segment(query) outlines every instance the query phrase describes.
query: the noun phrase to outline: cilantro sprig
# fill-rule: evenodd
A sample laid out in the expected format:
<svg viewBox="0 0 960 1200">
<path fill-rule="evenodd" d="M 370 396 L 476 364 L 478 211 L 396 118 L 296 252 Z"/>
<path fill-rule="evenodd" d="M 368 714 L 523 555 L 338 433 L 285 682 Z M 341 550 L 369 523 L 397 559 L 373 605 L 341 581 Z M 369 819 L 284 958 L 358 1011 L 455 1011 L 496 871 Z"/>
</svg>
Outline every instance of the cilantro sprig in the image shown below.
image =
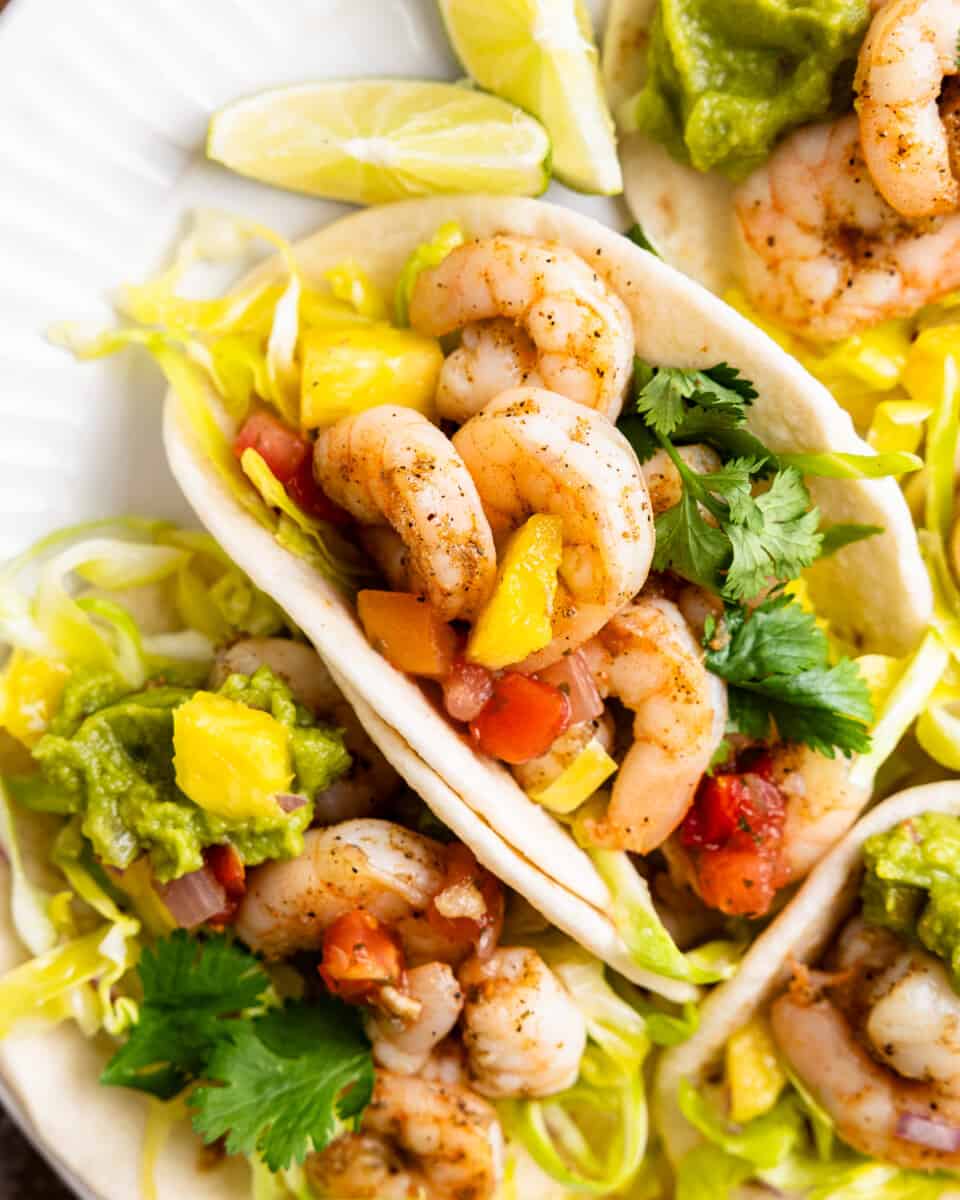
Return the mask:
<svg viewBox="0 0 960 1200">
<path fill-rule="evenodd" d="M 372 1057 L 357 1011 L 330 997 L 272 1007 L 272 983 L 264 967 L 254 956 L 219 936 L 200 941 L 180 930 L 142 954 L 138 968 L 143 994 L 138 1022 L 102 1074 L 102 1083 L 143 1091 L 168 1100 L 193 1084 L 202 1083 L 190 1096 L 194 1127 L 208 1143 L 226 1136 L 228 1152 L 258 1153 L 273 1172 L 302 1161 L 311 1149 L 322 1149 L 343 1127 L 360 1115 L 371 1097 L 374 1080 Z"/>
<path fill-rule="evenodd" d="M 706 370 L 653 367 L 637 359 L 634 386 L 634 407 L 618 424 L 644 462 L 661 448 L 670 458 L 682 478 L 683 491 L 680 503 L 657 517 L 654 567 L 671 571 L 731 601 L 750 600 L 771 584 L 792 580 L 824 552 L 817 510 L 812 504 L 800 471 L 837 475 L 841 465 L 848 477 L 875 476 L 879 469 L 910 469 L 902 462 L 888 464 L 875 456 L 812 454 L 799 456 L 796 464 L 774 453 L 746 428 L 748 409 L 757 395 L 754 385 L 729 364 L 721 363 Z M 711 472 L 698 472 L 684 460 L 678 448 L 693 443 L 707 444 L 719 454 L 722 466 Z M 831 551 L 879 531 L 874 526 L 844 526 L 827 545 Z"/>
<path fill-rule="evenodd" d="M 751 611 L 737 605 L 727 605 L 721 626 L 709 620 L 704 635 L 707 668 L 728 683 L 729 731 L 767 740 L 774 730 L 784 740 L 804 743 L 832 759 L 837 749 L 846 754 L 866 752 L 870 745 L 868 722 L 874 717 L 869 690 L 854 661 L 845 658 L 831 665 L 828 641 L 812 614 L 783 594 L 770 597 Z"/>
</svg>

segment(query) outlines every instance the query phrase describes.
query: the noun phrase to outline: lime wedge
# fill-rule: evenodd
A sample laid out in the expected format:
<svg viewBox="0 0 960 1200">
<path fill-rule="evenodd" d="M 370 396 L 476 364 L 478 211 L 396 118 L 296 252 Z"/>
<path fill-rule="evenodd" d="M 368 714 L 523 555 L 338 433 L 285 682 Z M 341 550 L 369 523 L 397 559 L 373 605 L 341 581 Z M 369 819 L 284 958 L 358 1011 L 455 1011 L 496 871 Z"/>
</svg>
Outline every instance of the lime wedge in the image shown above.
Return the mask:
<svg viewBox="0 0 960 1200">
<path fill-rule="evenodd" d="M 616 151 L 614 124 L 604 98 L 590 16 L 582 0 L 510 0 L 492 5 L 488 0 L 438 0 L 452 43 L 465 68 L 479 85 L 515 103 L 544 122 L 553 143 L 553 171 L 560 180 L 581 191 L 608 194 L 622 192 L 622 178 Z"/>
<path fill-rule="evenodd" d="M 504 100 L 452 84 L 386 80 L 356 80 L 297 86 L 265 92 L 232 104 L 213 115 L 208 132 L 207 155 L 240 174 L 297 191 L 365 205 L 430 194 L 479 192 L 534 196 L 544 191 L 549 179 L 550 140 L 540 123 Z"/>
</svg>

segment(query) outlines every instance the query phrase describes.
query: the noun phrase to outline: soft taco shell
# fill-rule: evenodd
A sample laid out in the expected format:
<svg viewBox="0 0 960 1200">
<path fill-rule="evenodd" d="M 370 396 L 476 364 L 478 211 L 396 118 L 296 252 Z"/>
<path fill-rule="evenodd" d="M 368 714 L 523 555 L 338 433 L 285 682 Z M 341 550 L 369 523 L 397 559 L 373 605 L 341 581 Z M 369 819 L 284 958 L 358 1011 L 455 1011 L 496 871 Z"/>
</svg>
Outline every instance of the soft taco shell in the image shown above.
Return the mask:
<svg viewBox="0 0 960 1200">
<path fill-rule="evenodd" d="M 630 209 L 640 221 L 646 235 L 666 261 L 720 295 L 737 280 L 737 246 L 732 199 L 735 185 L 717 171 L 704 173 L 674 159 L 662 145 L 639 132 L 621 132 L 619 142 L 625 194 Z M 615 116 L 622 105 L 641 89 L 646 78 L 649 27 L 659 0 L 611 0 L 603 46 L 603 78 L 608 99 Z"/>
<path fill-rule="evenodd" d="M 700 1139 L 681 1113 L 676 1099 L 680 1082 L 687 1079 L 696 1087 L 703 1083 L 719 1059 L 730 1036 L 743 1026 L 784 988 L 790 976 L 790 961 L 814 964 L 857 901 L 860 878 L 861 847 L 870 836 L 891 828 L 903 820 L 932 810 L 960 816 L 960 782 L 950 781 L 911 788 L 888 799 L 867 814 L 817 866 L 781 914 L 751 946 L 733 977 L 710 994 L 701 1006 L 698 1029 L 690 1039 L 664 1053 L 656 1076 L 654 1104 L 657 1123 L 668 1155 L 675 1165 Z"/>
<path fill-rule="evenodd" d="M 414 759 L 436 778 L 427 801 L 444 805 L 437 815 L 450 821 L 457 796 L 486 830 L 484 845 L 464 837 L 486 864 L 526 895 L 533 879 L 527 870 L 521 880 L 518 863 L 532 864 L 553 883 L 542 895 L 544 915 L 572 934 L 573 912 L 589 905 L 602 919 L 604 931 L 582 944 L 633 978 L 677 998 L 685 988 L 638 973 L 618 938 L 613 952 L 610 896 L 591 862 L 560 824 L 527 797 L 504 768 L 474 752 L 427 700 L 418 685 L 389 666 L 367 642 L 347 601 L 306 563 L 290 555 L 242 508 L 201 450 L 175 393 L 167 401 L 164 441 L 173 472 L 195 511 L 237 563 L 294 618 L 353 695 L 364 698 L 379 719 L 371 731 L 402 774 Z M 633 316 L 638 354 L 653 363 L 702 367 L 728 360 L 754 381 L 761 395 L 752 407 L 750 427 L 771 449 L 870 452 L 832 397 L 761 332 L 705 290 L 605 226 L 569 210 L 542 202 L 484 197 L 451 197 L 401 203 L 348 216 L 296 246 L 303 275 L 319 284 L 325 271 L 352 258 L 389 294 L 409 254 L 445 221 L 458 221 L 468 235 L 483 236 L 506 232 L 559 242 L 580 254 L 623 297 Z M 826 520 L 881 525 L 884 533 L 820 563 L 812 585 L 815 600 L 836 628 L 864 648 L 898 655 L 913 646 L 923 629 L 930 606 L 929 586 L 906 505 L 894 481 L 815 481 L 811 488 Z M 260 268 L 266 275 L 283 269 L 278 259 Z"/>
</svg>

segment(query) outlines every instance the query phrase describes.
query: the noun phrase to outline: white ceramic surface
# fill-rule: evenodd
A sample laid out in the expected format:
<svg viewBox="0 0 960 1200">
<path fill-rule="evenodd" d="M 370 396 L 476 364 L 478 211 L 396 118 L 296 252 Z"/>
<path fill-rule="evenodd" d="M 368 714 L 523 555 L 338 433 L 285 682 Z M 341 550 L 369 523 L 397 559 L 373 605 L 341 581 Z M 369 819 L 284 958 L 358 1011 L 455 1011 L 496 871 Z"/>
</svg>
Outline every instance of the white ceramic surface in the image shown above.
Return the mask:
<svg viewBox="0 0 960 1200">
<path fill-rule="evenodd" d="M 51 529 L 78 520 L 130 511 L 190 519 L 162 458 L 159 429 L 162 381 L 145 357 L 133 351 L 103 362 L 80 365 L 45 341 L 44 329 L 62 318 L 101 322 L 109 317 L 108 292 L 119 282 L 139 279 L 162 259 L 188 210 L 215 206 L 256 218 L 292 237 L 304 234 L 346 211 L 339 205 L 279 192 L 237 178 L 203 160 L 203 139 L 209 114 L 232 98 L 288 83 L 366 75 L 455 79 L 460 72 L 447 44 L 433 0 L 12 0 L 0 18 L 0 561 Z M 555 186 L 549 196 L 622 228 L 627 217 L 619 202 L 581 197 Z M 601 21 L 606 0 L 595 0 L 594 14 Z"/>
</svg>

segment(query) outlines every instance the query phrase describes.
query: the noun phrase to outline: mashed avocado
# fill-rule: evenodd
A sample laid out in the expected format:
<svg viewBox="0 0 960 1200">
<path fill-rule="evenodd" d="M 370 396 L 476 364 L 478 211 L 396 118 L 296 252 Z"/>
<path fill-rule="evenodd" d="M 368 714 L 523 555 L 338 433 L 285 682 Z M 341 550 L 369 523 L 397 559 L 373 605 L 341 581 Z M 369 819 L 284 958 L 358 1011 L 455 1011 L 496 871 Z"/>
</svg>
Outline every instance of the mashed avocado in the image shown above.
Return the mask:
<svg viewBox="0 0 960 1200">
<path fill-rule="evenodd" d="M 642 91 L 627 104 L 626 122 L 665 144 L 673 155 L 702 171 L 718 168 L 733 178 L 741 178 L 766 159 L 780 134 L 828 114 L 839 94 L 848 107 L 854 60 L 869 21 L 869 0 L 660 0 L 650 31 L 647 80 Z"/>
<path fill-rule="evenodd" d="M 904 821 L 891 830 L 868 839 L 864 846 L 865 873 L 861 891 L 864 918 L 870 923 L 888 928 L 910 940 L 918 941 L 932 953 L 943 960 L 950 971 L 955 989 L 960 991 L 960 818 L 947 814 L 932 812 Z"/>
<path fill-rule="evenodd" d="M 14 797 L 28 806 L 80 817 L 81 828 L 99 861 L 123 870 L 142 854 L 148 852 L 156 878 L 162 883 L 203 866 L 202 849 L 229 840 L 249 866 L 268 859 L 293 857 L 302 851 L 303 835 L 313 816 L 312 798 L 344 773 L 351 764 L 340 730 L 318 725 L 310 712 L 295 703 L 288 687 L 265 667 L 251 677 L 231 676 L 220 690 L 235 700 L 270 714 L 287 728 L 295 775 L 292 787 L 309 801 L 289 814 L 278 807 L 274 813 L 232 822 L 193 803 L 177 788 L 173 758 L 173 711 L 197 694 L 194 689 L 159 686 L 132 694 L 109 672 L 76 672 L 66 686 L 57 716 L 32 752 L 41 770 L 35 777 L 13 782 Z"/>
</svg>

